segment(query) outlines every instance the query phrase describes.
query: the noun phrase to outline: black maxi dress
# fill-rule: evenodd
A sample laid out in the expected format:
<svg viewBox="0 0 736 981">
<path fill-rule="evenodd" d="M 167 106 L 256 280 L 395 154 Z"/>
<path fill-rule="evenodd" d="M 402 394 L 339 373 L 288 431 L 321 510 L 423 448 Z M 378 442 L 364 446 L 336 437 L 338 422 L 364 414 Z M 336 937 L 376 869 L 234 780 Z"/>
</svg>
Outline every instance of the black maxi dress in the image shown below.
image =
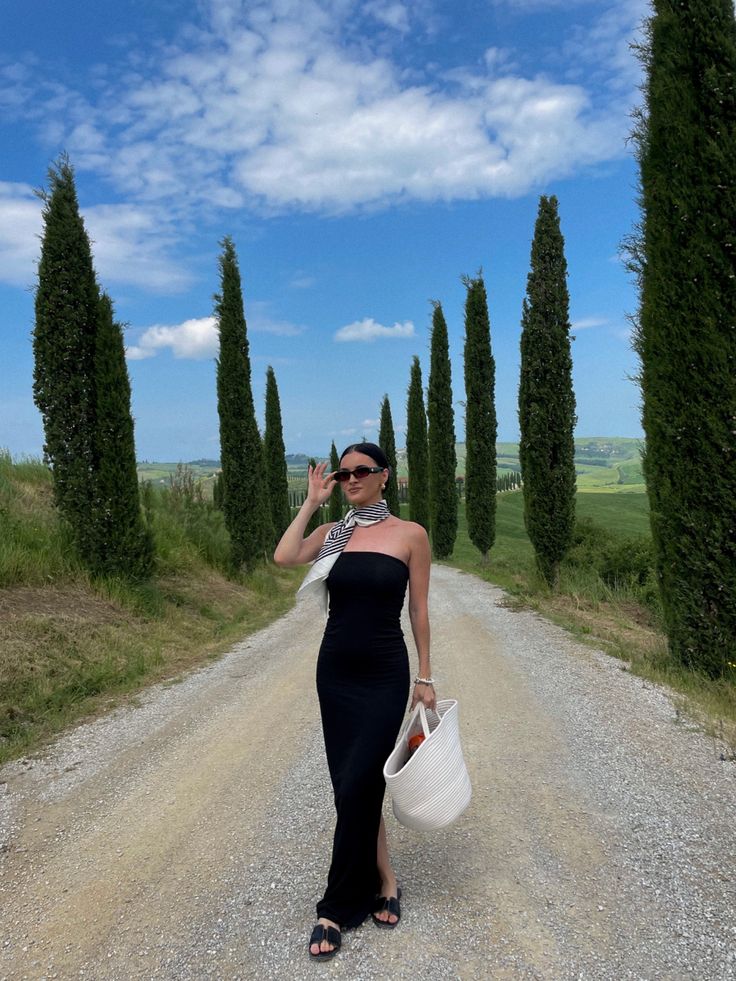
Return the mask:
<svg viewBox="0 0 736 981">
<path fill-rule="evenodd" d="M 400 621 L 409 575 L 406 563 L 385 553 L 350 551 L 341 553 L 326 579 L 330 598 L 329 615 L 317 662 L 317 685 L 328 766 L 333 787 L 337 819 L 326 893 L 317 906 L 317 916 L 329 918 L 344 928 L 357 927 L 373 910 L 380 885 L 376 857 L 377 839 L 385 789 L 382 767 L 394 746 L 407 705 L 410 676 L 408 658 Z"/>
</svg>

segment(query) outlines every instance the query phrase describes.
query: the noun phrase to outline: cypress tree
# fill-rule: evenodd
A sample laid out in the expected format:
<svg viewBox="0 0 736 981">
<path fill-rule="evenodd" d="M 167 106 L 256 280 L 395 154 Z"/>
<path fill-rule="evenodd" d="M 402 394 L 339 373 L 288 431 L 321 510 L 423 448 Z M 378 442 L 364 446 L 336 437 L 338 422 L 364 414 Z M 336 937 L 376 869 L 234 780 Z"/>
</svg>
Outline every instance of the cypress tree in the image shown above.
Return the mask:
<svg viewBox="0 0 736 981">
<path fill-rule="evenodd" d="M 647 441 L 644 462 L 657 574 L 671 655 L 683 664 L 716 677 L 728 671 L 736 649 L 736 313 L 734 217 L 736 213 L 736 28 L 732 0 L 655 0 L 642 55 L 646 70 L 645 109 L 635 133 L 640 169 L 642 220 L 633 248 L 632 265 L 640 276 L 640 308 L 635 344 L 641 362 L 642 418 Z"/>
<path fill-rule="evenodd" d="M 430 368 L 427 405 L 430 472 L 430 520 L 433 556 L 439 559 L 448 557 L 453 551 L 457 530 L 457 511 L 458 505 L 455 475 L 457 461 L 456 454 L 448 333 L 441 304 L 437 301 L 434 305 L 431 341 Z"/>
<path fill-rule="evenodd" d="M 521 369 L 519 392 L 520 445 L 519 454 L 523 484 L 525 526 L 534 548 L 539 571 L 550 586 L 556 586 L 560 563 L 571 543 L 575 516 L 575 477 L 573 432 L 576 421 L 570 346 L 569 298 L 566 281 L 567 269 L 556 197 L 541 196 L 531 252 L 531 265 L 522 312 Z"/>
<path fill-rule="evenodd" d="M 143 522 L 136 466 L 133 421 L 130 408 L 131 390 L 125 357 L 122 326 L 114 320 L 112 302 L 104 292 L 100 299 L 95 361 L 95 385 L 96 395 L 94 461 L 94 500 L 89 519 L 94 539 L 93 566 L 97 572 L 145 579 L 150 574 L 153 561 L 153 545 L 151 537 Z"/>
<path fill-rule="evenodd" d="M 400 505 L 398 488 L 396 451 L 395 438 L 390 405 L 388 395 L 385 395 L 381 406 L 380 417 L 379 444 L 384 451 L 389 463 L 389 476 L 383 494 L 389 509 L 393 515 L 400 516 Z"/>
<path fill-rule="evenodd" d="M 48 172 L 49 189 L 42 192 L 44 229 L 35 300 L 34 355 L 34 399 L 42 415 L 45 435 L 44 456 L 52 468 L 55 500 L 70 529 L 81 556 L 89 563 L 95 555 L 93 532 L 89 519 L 94 501 L 93 473 L 94 469 L 95 390 L 94 381 L 95 344 L 98 323 L 100 293 L 95 274 L 89 240 L 79 210 L 73 171 L 64 155 Z"/>
<path fill-rule="evenodd" d="M 228 236 L 222 240 L 222 252 L 219 258 L 221 292 L 215 296 L 215 314 L 218 324 L 220 348 L 217 363 L 217 396 L 220 433 L 224 517 L 231 541 L 231 561 L 235 570 L 250 570 L 264 558 L 269 542 L 270 519 L 267 510 L 262 444 L 256 420 L 252 393 L 249 348 L 239 267 L 233 240 Z"/>
<path fill-rule="evenodd" d="M 278 387 L 273 369 L 270 365 L 267 369 L 265 404 L 265 421 L 264 444 L 265 467 L 268 499 L 270 503 L 270 511 L 274 546 L 278 542 L 291 521 L 291 516 L 289 504 L 287 470 Z"/>
<path fill-rule="evenodd" d="M 407 405 L 407 431 L 406 444 L 408 469 L 409 519 L 420 524 L 429 532 L 430 525 L 429 476 L 429 456 L 427 422 L 422 385 L 421 367 L 418 356 L 414 356 L 411 371 Z"/>
<path fill-rule="evenodd" d="M 466 401 L 466 477 L 465 488 L 466 514 L 469 538 L 481 553 L 481 562 L 487 563 L 488 552 L 495 539 L 496 495 L 496 445 L 497 425 L 494 401 L 495 377 L 495 364 L 491 349 L 490 325 L 484 281 L 480 273 L 475 279 L 466 278 L 465 335 L 464 362 Z"/>
<path fill-rule="evenodd" d="M 328 506 L 329 522 L 335 522 L 341 519 L 343 512 L 343 500 L 342 493 L 339 487 L 335 487 L 329 499 Z M 332 441 L 330 455 L 330 471 L 335 472 L 339 467 L 339 456 L 334 441 Z"/>
</svg>

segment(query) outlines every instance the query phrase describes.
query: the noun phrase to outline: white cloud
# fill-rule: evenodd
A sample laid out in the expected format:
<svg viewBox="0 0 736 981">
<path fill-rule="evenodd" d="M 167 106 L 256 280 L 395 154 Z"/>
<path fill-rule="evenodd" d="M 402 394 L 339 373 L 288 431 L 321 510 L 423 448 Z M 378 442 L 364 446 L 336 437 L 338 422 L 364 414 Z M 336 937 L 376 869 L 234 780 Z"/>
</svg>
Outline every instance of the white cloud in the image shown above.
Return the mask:
<svg viewBox="0 0 736 981">
<path fill-rule="evenodd" d="M 141 360 L 153 357 L 161 351 L 169 349 L 177 359 L 199 360 L 217 357 L 219 350 L 219 337 L 216 317 L 210 316 L 201 318 L 193 318 L 176 325 L 154 325 L 144 330 L 136 344 L 127 347 L 126 352 L 129 360 Z M 263 311 L 268 305 L 257 300 L 250 305 L 258 312 L 251 318 L 247 317 L 247 330 L 282 336 L 295 336 L 305 329 L 284 321 L 272 321 Z M 259 360 L 275 363 L 292 363 L 290 359 L 284 359 L 260 357 Z"/>
<path fill-rule="evenodd" d="M 166 202 L 171 210 L 254 207 L 278 211 L 290 209 L 336 213 L 411 199 L 425 201 L 518 195 L 583 168 L 624 154 L 629 123 L 625 99 L 607 95 L 614 74 L 624 79 L 618 89 L 630 87 L 632 57 L 625 48 L 633 9 L 644 0 L 627 0 L 603 13 L 587 38 L 595 51 L 609 50 L 607 84 L 594 94 L 584 85 L 516 74 L 505 52 L 489 49 L 485 65 L 430 77 L 420 85 L 399 61 L 371 50 L 368 35 L 351 44 L 346 39 L 360 7 L 349 0 L 282 0 L 277 4 L 244 4 L 230 0 L 210 0 L 211 30 L 182 30 L 180 46 L 160 50 L 155 61 L 104 85 L 98 105 L 90 106 L 66 91 L 57 94 L 66 111 L 47 115 L 48 125 L 72 118 L 65 131 L 54 136 L 81 154 L 77 166 L 95 168 L 140 202 Z M 387 0 L 373 0 L 366 11 L 403 31 L 409 5 Z M 584 47 L 586 36 L 569 41 L 575 51 Z"/>
<path fill-rule="evenodd" d="M 34 195 L 31 187 L 25 184 L 0 182 L 0 280 L 15 286 L 28 287 L 35 281 L 37 261 L 40 253 L 39 236 L 42 230 L 41 203 Z"/>
<path fill-rule="evenodd" d="M 409 31 L 409 13 L 406 5 L 398 2 L 387 2 L 387 0 L 373 0 L 363 4 L 363 12 L 373 17 L 381 23 L 403 33 Z"/>
<path fill-rule="evenodd" d="M 137 345 L 128 346 L 126 352 L 129 360 L 143 360 L 154 356 L 161 350 L 170 349 L 176 359 L 202 359 L 215 357 L 219 349 L 219 338 L 217 330 L 217 321 L 213 316 L 204 318 L 191 319 L 177 325 L 155 325 L 145 330 L 139 339 Z"/>
<path fill-rule="evenodd" d="M 118 282 L 137 285 L 146 289 L 168 293 L 182 291 L 191 283 L 191 276 L 165 254 L 173 236 L 156 210 L 127 204 L 94 205 L 84 210 L 85 223 L 91 240 L 95 266 L 103 283 Z"/>
<path fill-rule="evenodd" d="M 365 318 L 342 327 L 335 332 L 334 339 L 339 342 L 361 341 L 371 342 L 379 338 L 408 338 L 415 336 L 414 322 L 395 323 L 391 328 L 378 323 L 371 318 Z"/>
<path fill-rule="evenodd" d="M 102 284 L 115 283 L 133 284 L 148 289 L 170 292 L 180 291 L 188 285 L 191 277 L 165 254 L 171 238 L 164 223 L 154 210 L 126 204 L 114 204 L 80 208 L 91 241 L 94 265 Z M 0 182 L 0 280 L 17 286 L 29 286 L 35 282 L 41 248 L 40 237 L 43 232 L 42 203 L 27 184 Z"/>
<path fill-rule="evenodd" d="M 377 429 L 380 425 L 380 419 L 364 419 L 360 426 L 366 429 Z"/>
<path fill-rule="evenodd" d="M 582 318 L 571 323 L 571 329 L 577 331 L 604 326 L 609 323 L 608 319 L 596 317 L 589 317 L 587 318 Z"/>
</svg>

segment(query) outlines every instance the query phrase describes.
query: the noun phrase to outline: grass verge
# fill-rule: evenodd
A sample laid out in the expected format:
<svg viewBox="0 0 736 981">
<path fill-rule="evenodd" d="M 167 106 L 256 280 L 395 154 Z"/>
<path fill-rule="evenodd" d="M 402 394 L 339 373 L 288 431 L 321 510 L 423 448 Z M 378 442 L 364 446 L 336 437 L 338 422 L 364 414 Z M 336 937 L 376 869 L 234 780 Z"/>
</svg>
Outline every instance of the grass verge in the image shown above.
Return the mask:
<svg viewBox="0 0 736 981">
<path fill-rule="evenodd" d="M 153 585 L 136 588 L 117 583 L 73 581 L 41 587 L 15 586 L 0 591 L 0 763 L 34 750 L 71 723 L 112 708 L 125 696 L 160 680 L 172 678 L 208 662 L 239 640 L 277 618 L 291 607 L 299 574 L 269 566 L 235 583 L 210 570 L 160 579 Z"/>
<path fill-rule="evenodd" d="M 12 462 L 7 454 L 0 453 L 0 764 L 37 749 L 69 724 L 110 709 L 125 697 L 157 681 L 174 678 L 211 660 L 239 640 L 282 615 L 292 606 L 300 572 L 267 565 L 244 577 L 230 579 L 226 574 L 227 538 L 220 514 L 188 487 L 187 481 L 145 496 L 146 519 L 156 542 L 156 574 L 148 583 L 136 584 L 118 580 L 90 578 L 74 554 L 53 506 L 50 473 L 39 461 Z"/>
<path fill-rule="evenodd" d="M 626 668 L 641 677 L 670 687 L 675 693 L 678 718 L 690 718 L 714 739 L 714 751 L 724 758 L 736 759 L 736 686 L 729 679 L 714 680 L 685 669 L 670 660 L 653 587 L 629 582 L 606 582 L 591 562 L 563 564 L 558 591 L 551 591 L 537 572 L 533 549 L 524 528 L 522 493 L 512 492 L 499 496 L 496 523 L 496 540 L 485 567 L 468 536 L 464 507 L 461 503 L 457 539 L 451 559 L 446 563 L 499 586 L 509 593 L 511 607 L 532 609 L 573 633 L 578 639 L 622 660 Z M 647 497 L 641 494 L 578 493 L 576 514 L 593 528 L 603 529 L 614 539 L 629 542 L 645 537 L 649 534 Z"/>
</svg>

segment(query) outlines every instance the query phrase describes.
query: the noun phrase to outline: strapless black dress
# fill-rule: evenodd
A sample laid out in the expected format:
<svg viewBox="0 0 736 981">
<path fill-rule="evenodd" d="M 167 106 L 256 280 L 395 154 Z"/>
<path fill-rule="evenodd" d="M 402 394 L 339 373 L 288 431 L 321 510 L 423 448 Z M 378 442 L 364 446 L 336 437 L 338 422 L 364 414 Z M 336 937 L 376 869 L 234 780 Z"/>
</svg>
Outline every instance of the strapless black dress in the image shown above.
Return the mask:
<svg viewBox="0 0 736 981">
<path fill-rule="evenodd" d="M 400 622 L 409 574 L 405 562 L 381 552 L 342 552 L 326 579 L 330 598 L 329 615 L 317 663 L 317 684 L 328 765 L 333 787 L 337 819 L 327 889 L 317 908 L 317 915 L 328 918 L 346 928 L 359 925 L 373 909 L 380 882 L 376 862 L 377 839 L 385 787 L 382 771 L 386 759 L 393 749 L 407 704 L 410 680 L 408 657 Z"/>
</svg>

